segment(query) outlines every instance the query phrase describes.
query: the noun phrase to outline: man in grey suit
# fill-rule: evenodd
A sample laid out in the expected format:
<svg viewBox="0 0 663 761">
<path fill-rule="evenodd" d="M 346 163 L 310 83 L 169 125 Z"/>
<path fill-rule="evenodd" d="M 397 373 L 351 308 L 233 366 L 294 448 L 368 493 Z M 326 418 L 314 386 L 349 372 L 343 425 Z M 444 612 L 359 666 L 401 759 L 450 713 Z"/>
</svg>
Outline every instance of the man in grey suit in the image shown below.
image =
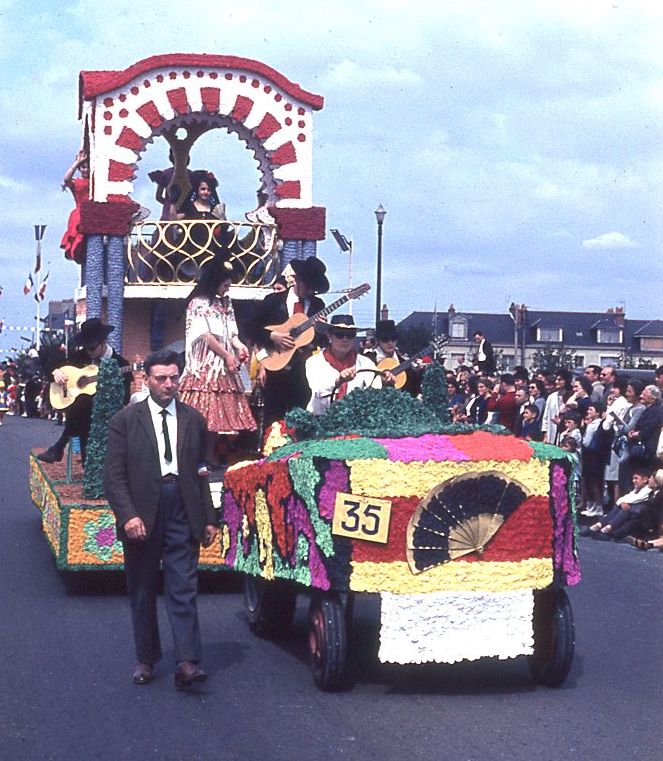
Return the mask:
<svg viewBox="0 0 663 761">
<path fill-rule="evenodd" d="M 163 567 L 164 599 L 173 635 L 176 666 L 175 685 L 184 688 L 207 677 L 201 663 L 201 640 L 196 602 L 199 547 L 211 545 L 217 533 L 217 520 L 212 502 L 205 466 L 206 422 L 199 412 L 177 400 L 180 370 L 176 352 L 160 351 L 149 356 L 144 364 L 149 394 L 147 399 L 117 413 L 110 422 L 104 476 L 105 495 L 116 517 L 118 537 L 123 542 L 125 569 L 130 600 L 137 662 L 133 677 L 135 684 L 148 684 L 153 678 L 154 665 L 162 656 L 157 617 L 157 599 L 160 565 Z"/>
</svg>

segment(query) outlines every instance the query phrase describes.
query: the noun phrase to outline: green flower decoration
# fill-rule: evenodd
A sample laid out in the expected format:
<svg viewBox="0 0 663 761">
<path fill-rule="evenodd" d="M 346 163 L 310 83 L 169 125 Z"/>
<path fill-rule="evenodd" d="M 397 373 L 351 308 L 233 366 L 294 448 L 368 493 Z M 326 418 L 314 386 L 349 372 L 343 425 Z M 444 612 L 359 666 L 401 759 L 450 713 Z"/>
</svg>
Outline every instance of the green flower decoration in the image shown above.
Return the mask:
<svg viewBox="0 0 663 761">
<path fill-rule="evenodd" d="M 106 562 L 111 560 L 114 554 L 122 552 L 122 544 L 118 539 L 117 541 L 114 517 L 109 512 L 94 520 L 87 521 L 84 527 L 84 531 L 86 538 L 83 547 L 85 551 L 90 553 L 100 560 Z"/>
</svg>

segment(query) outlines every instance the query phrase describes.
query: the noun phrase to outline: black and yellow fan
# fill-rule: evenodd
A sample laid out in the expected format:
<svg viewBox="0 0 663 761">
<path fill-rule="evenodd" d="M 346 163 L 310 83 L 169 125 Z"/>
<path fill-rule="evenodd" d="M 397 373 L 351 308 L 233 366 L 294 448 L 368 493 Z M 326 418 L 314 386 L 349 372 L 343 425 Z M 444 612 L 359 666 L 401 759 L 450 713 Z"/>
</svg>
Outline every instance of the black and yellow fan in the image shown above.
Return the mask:
<svg viewBox="0 0 663 761">
<path fill-rule="evenodd" d="M 431 490 L 421 501 L 409 522 L 407 534 L 407 558 L 412 573 L 419 573 L 471 553 L 483 554 L 485 548 L 506 520 L 529 495 L 528 490 L 520 483 L 496 471 L 488 471 L 480 473 L 474 472 L 451 478 Z"/>
</svg>

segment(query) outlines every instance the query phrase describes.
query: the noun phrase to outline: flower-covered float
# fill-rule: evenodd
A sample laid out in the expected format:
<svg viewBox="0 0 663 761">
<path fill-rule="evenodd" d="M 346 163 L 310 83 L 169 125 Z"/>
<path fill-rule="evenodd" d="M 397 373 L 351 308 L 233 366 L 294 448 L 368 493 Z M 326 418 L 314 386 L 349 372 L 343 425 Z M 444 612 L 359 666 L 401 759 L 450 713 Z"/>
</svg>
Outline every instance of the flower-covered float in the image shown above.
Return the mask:
<svg viewBox="0 0 663 761">
<path fill-rule="evenodd" d="M 572 466 L 564 452 L 556 447 L 517 439 L 499 426 L 476 427 L 447 423 L 446 400 L 426 374 L 423 402 L 393 389 L 358 390 L 337 402 L 320 419 L 296 409 L 285 418 L 289 429 L 281 444 L 259 461 L 235 466 L 226 473 L 222 506 L 221 553 L 224 564 L 245 574 L 245 604 L 251 629 L 261 636 L 283 631 L 293 619 L 297 591 L 311 591 L 309 644 L 314 680 L 323 689 L 333 689 L 343 683 L 346 652 L 346 627 L 354 593 L 379 593 L 381 604 L 379 660 L 393 663 L 452 662 L 488 657 L 509 658 L 527 654 L 535 680 L 553 687 L 562 683 L 570 670 L 574 645 L 573 617 L 564 588 L 581 580 L 575 541 L 576 528 Z"/>
</svg>

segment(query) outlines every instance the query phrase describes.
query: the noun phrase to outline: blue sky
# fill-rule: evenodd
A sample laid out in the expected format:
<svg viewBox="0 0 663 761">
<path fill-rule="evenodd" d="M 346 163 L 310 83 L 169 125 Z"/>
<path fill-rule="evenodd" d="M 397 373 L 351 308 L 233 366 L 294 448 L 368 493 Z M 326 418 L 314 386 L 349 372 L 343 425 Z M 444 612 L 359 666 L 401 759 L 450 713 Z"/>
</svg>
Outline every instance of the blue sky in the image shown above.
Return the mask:
<svg viewBox="0 0 663 761">
<path fill-rule="evenodd" d="M 73 200 L 59 185 L 79 145 L 81 124 L 77 121 L 78 72 L 82 69 L 122 69 L 149 55 L 174 52 L 228 53 L 261 60 L 326 100 L 314 123 L 314 200 L 327 208 L 327 227 L 337 227 L 354 241 L 354 282 L 375 280 L 376 206 L 385 206 L 383 295 L 394 318 L 401 319 L 412 311 L 454 305 L 461 311 L 504 311 L 512 300 L 536 308 L 594 311 L 623 304 L 629 317 L 663 317 L 658 284 L 663 281 L 663 5 L 650 2 L 462 0 L 449 2 L 386 0 L 329 0 L 324 3 L 254 0 L 251 4 L 203 0 L 193 4 L 92 0 L 22 3 L 0 0 L 0 56 L 3 70 L 0 187 L 4 192 L 0 316 L 7 324 L 29 324 L 35 303 L 20 290 L 34 261 L 34 223 L 48 224 L 43 255 L 51 274 L 47 298 L 68 298 L 77 277 L 77 266 L 64 261 L 58 246 Z M 241 142 L 221 133 L 201 139 L 191 164 L 215 170 L 228 208 L 240 218 L 253 201 L 258 175 Z M 167 165 L 165 146 L 154 143 L 140 163 L 136 198 L 159 214 L 146 172 Z M 318 247 L 335 289 L 347 285 L 347 261 L 330 238 Z M 367 325 L 372 323 L 374 302 L 370 296 L 355 304 L 355 318 Z M 0 352 L 17 345 L 16 334 L 0 336 Z"/>
</svg>

